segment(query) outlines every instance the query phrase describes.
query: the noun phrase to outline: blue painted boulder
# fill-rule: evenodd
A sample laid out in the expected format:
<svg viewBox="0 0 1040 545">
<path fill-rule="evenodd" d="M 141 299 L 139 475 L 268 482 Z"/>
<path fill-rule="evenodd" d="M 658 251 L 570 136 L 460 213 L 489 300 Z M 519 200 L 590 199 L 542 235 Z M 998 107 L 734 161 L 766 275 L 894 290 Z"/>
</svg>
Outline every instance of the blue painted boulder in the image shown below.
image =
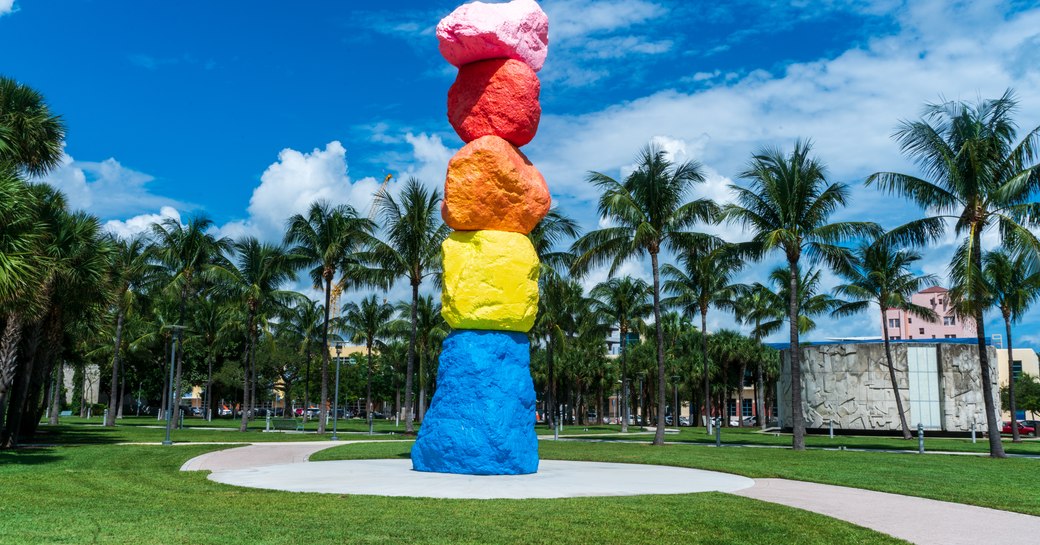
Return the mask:
<svg viewBox="0 0 1040 545">
<path fill-rule="evenodd" d="M 430 408 L 426 413 L 411 453 L 414 469 L 420 471 L 462 474 L 491 475 L 527 474 L 536 472 L 538 467 L 538 449 L 535 428 L 535 394 L 529 368 L 529 341 L 524 333 L 483 330 L 457 330 L 445 339 L 440 356 L 436 391 Z"/>
</svg>

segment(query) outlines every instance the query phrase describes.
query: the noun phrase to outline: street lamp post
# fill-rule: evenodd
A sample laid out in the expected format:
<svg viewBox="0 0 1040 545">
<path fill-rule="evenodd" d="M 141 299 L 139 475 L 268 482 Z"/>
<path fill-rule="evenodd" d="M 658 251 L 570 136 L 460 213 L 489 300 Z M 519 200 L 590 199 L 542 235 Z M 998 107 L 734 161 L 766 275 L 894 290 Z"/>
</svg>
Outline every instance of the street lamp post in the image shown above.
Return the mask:
<svg viewBox="0 0 1040 545">
<path fill-rule="evenodd" d="M 175 357 L 180 339 L 180 335 L 186 326 L 176 325 L 166 326 L 173 331 L 173 342 L 171 346 L 169 385 L 170 385 L 169 403 L 166 409 L 166 415 L 165 438 L 161 445 L 167 446 L 171 446 L 173 443 L 171 439 L 171 430 L 173 422 L 173 410 L 175 404 L 179 404 L 179 400 L 175 400 L 174 397 L 176 395 L 174 383 L 174 375 Z"/>
<path fill-rule="evenodd" d="M 644 407 L 643 396 L 643 383 L 645 372 L 641 372 L 639 376 L 639 415 L 640 425 L 644 425 L 645 423 Z"/>
<path fill-rule="evenodd" d="M 335 346 L 336 354 L 336 367 L 335 388 L 333 414 L 333 433 L 331 437 L 331 441 L 338 441 L 337 429 L 338 417 L 338 402 L 339 384 L 342 343 L 337 342 Z"/>
</svg>

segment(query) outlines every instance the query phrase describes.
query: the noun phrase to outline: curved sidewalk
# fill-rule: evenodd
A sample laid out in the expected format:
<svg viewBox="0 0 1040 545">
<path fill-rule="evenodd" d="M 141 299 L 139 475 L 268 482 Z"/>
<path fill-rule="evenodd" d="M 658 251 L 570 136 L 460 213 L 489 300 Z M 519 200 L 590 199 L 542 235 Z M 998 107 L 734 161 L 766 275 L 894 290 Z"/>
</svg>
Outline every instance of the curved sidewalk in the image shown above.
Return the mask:
<svg viewBox="0 0 1040 545">
<path fill-rule="evenodd" d="M 755 479 L 753 486 L 732 493 L 736 495 L 806 510 L 852 523 L 921 545 L 972 545 L 985 542 L 999 543 L 1003 545 L 1036 545 L 1040 531 L 1040 517 L 962 504 L 847 487 L 781 479 Z M 254 443 L 247 446 L 206 453 L 185 462 L 181 471 L 227 471 L 306 462 L 313 453 L 338 445 L 378 442 L 406 442 L 410 440 L 366 440 L 362 441 L 326 441 L 291 443 Z"/>
<path fill-rule="evenodd" d="M 1040 542 L 1040 517 L 962 504 L 847 487 L 781 479 L 755 479 L 755 486 L 732 493 L 737 495 L 806 510 L 843 520 L 921 545 L 974 545 L 982 543 L 999 543 L 1003 545 L 1035 545 Z"/>
<path fill-rule="evenodd" d="M 306 462 L 316 452 L 336 446 L 350 444 L 388 442 L 405 442 L 411 440 L 362 440 L 358 441 L 326 441 L 249 443 L 241 447 L 215 451 L 200 455 L 185 462 L 181 467 L 180 471 L 220 471 L 251 468 Z"/>
</svg>

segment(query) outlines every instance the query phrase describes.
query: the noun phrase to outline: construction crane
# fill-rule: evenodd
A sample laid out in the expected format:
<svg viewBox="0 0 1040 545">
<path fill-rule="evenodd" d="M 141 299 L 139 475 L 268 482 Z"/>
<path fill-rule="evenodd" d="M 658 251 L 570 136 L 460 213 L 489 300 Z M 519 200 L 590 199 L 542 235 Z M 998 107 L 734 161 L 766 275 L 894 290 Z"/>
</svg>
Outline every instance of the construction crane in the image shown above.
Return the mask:
<svg viewBox="0 0 1040 545">
<path fill-rule="evenodd" d="M 373 220 L 376 214 L 376 203 L 380 197 L 384 194 L 387 186 L 390 181 L 394 176 L 391 174 L 387 174 L 379 189 L 374 193 L 374 199 L 370 209 L 368 219 Z"/>
<path fill-rule="evenodd" d="M 332 289 L 330 299 L 330 316 L 339 316 L 339 300 L 344 289 L 340 283 L 336 283 Z M 388 184 L 393 177 L 393 174 L 387 174 L 378 190 L 373 194 L 377 200 L 385 191 Z M 376 213 L 376 203 L 374 199 L 367 219 L 373 220 Z"/>
</svg>

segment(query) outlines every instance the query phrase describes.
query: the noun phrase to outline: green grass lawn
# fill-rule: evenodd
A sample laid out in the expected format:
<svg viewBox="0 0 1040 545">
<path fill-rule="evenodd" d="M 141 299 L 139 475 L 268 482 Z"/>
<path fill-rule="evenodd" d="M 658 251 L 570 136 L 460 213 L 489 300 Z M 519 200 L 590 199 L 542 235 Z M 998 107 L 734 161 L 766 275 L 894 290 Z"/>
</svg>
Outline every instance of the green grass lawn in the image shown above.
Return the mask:
<svg viewBox="0 0 1040 545">
<path fill-rule="evenodd" d="M 224 544 L 426 543 L 684 543 L 725 544 L 763 543 L 834 544 L 881 544 L 902 542 L 877 533 L 816 514 L 724 494 L 705 494 L 549 500 L 440 500 L 292 493 L 246 489 L 211 483 L 200 473 L 181 473 L 177 469 L 186 459 L 218 447 L 192 444 L 173 448 L 150 446 L 87 445 L 0 452 L 0 543 L 160 543 Z M 383 455 L 407 451 L 406 446 L 393 451 L 380 451 Z"/>
<path fill-rule="evenodd" d="M 1020 512 L 1040 516 L 1040 487 L 1034 477 L 1040 469 L 1040 460 L 1018 458 L 999 460 L 983 457 L 948 455 L 920 456 L 916 454 L 812 450 L 803 452 L 778 449 L 744 448 L 720 448 L 686 445 L 670 445 L 654 447 L 648 445 L 610 442 L 540 441 L 539 450 L 542 459 L 577 460 L 668 465 L 714 470 L 743 475 L 753 478 L 783 478 L 854 487 L 930 498 Z M 351 445 L 324 450 L 312 456 L 312 460 L 407 457 L 411 443 L 382 443 L 367 445 Z"/>
<path fill-rule="evenodd" d="M 856 448 L 890 450 L 906 450 L 917 451 L 918 443 L 916 436 L 909 441 L 893 437 L 836 436 L 832 439 L 825 435 L 806 435 L 807 447 L 828 448 Z M 791 434 L 763 433 L 756 429 L 722 428 L 723 443 L 733 444 L 791 446 Z M 652 434 L 636 433 L 641 428 L 631 425 L 629 434 L 620 434 L 620 425 L 600 425 L 596 426 L 565 426 L 561 434 L 568 436 L 596 435 L 603 439 L 652 441 Z M 988 442 L 980 435 L 975 445 L 968 438 L 945 438 L 929 437 L 926 431 L 925 436 L 926 450 L 988 453 Z M 666 434 L 666 441 L 673 442 L 715 443 L 715 438 L 706 434 L 704 428 L 685 428 L 679 428 L 679 434 Z M 1029 438 L 1018 444 L 1012 443 L 1009 436 L 1003 440 L 1005 450 L 1012 454 L 1031 454 L 1040 455 L 1040 440 Z M 539 426 L 538 433 L 543 436 L 551 436 L 554 432 L 544 426 Z"/>
<path fill-rule="evenodd" d="M 87 419 L 66 416 L 56 428 L 42 423 L 34 443 L 47 445 L 58 444 L 89 444 L 139 442 L 161 442 L 165 437 L 164 422 L 146 417 L 129 417 L 119 420 L 115 428 L 104 428 L 99 418 Z M 210 422 L 200 419 L 185 419 L 185 429 L 172 431 L 171 438 L 174 442 L 252 442 L 329 440 L 332 427 L 323 435 L 316 434 L 316 423 L 310 422 L 306 432 L 300 433 L 264 432 L 264 419 L 253 421 L 246 432 L 238 432 L 238 421 L 218 420 Z M 404 429 L 403 423 L 399 428 L 391 422 L 379 421 L 374 428 L 376 435 L 368 435 L 367 423 L 360 420 L 340 420 L 337 425 L 340 440 L 386 439 L 389 433 L 402 434 Z"/>
<path fill-rule="evenodd" d="M 441 500 L 291 493 L 240 488 L 209 482 L 202 473 L 182 473 L 177 470 L 185 460 L 221 446 L 184 444 L 176 447 L 114 445 L 123 441 L 156 441 L 164 431 L 135 420 L 112 429 L 89 423 L 71 423 L 53 428 L 42 426 L 51 442 L 70 446 L 32 448 L 0 453 L 0 543 L 243 543 L 259 544 L 388 543 L 799 543 L 900 543 L 886 536 L 820 515 L 726 494 L 702 494 L 549 500 Z M 1040 489 L 1027 476 L 1036 474 L 1040 460 L 817 450 L 798 452 L 783 449 L 715 448 L 696 445 L 651 446 L 624 442 L 541 441 L 542 458 L 660 464 L 726 471 L 755 478 L 780 477 L 909 494 L 1040 515 Z M 175 432 L 174 439 L 181 442 L 321 439 L 317 434 L 291 434 L 192 429 Z M 375 443 L 339 446 L 316 454 L 312 460 L 407 457 L 412 443 Z M 755 435 L 750 431 L 728 430 L 734 438 Z M 784 442 L 789 437 L 760 436 L 759 440 Z M 617 433 L 610 426 L 586 433 Z"/>
</svg>

